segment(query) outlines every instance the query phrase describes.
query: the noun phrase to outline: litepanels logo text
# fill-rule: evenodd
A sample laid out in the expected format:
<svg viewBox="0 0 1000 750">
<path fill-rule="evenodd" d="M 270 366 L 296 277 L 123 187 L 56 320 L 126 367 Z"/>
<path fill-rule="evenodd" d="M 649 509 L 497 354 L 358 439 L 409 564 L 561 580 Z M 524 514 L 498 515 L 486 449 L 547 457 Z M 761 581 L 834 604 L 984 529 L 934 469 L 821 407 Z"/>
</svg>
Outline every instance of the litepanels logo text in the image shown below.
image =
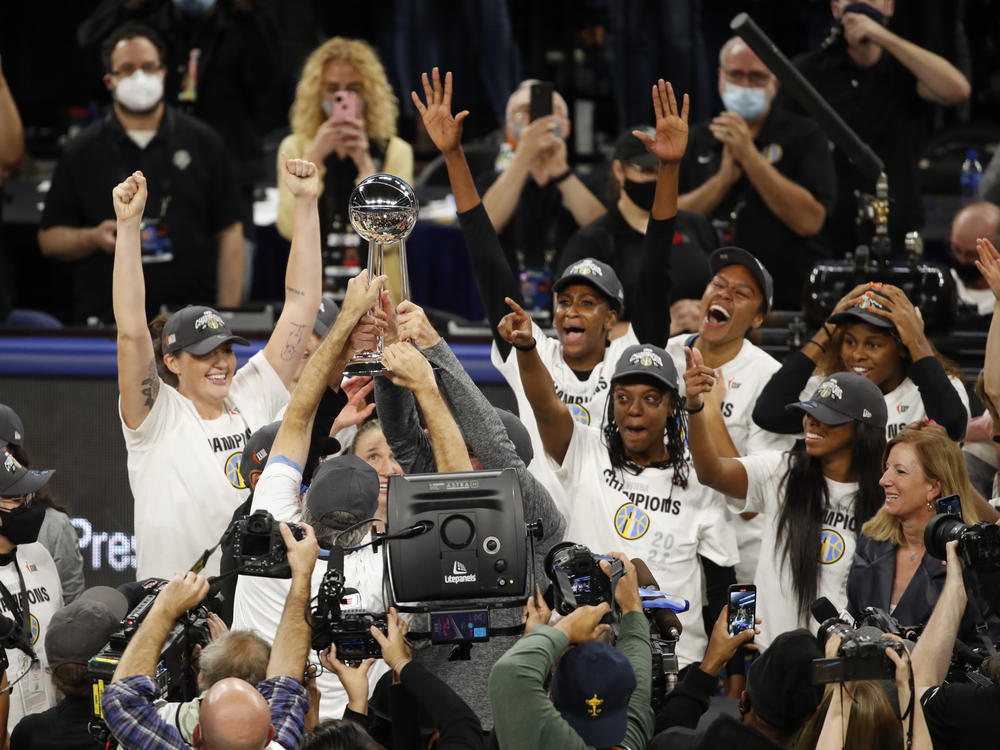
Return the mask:
<svg viewBox="0 0 1000 750">
<path fill-rule="evenodd" d="M 474 573 L 469 573 L 464 564 L 456 560 L 453 564 L 452 574 L 444 576 L 444 583 L 449 584 L 472 583 L 477 582 L 477 575 Z"/>
</svg>

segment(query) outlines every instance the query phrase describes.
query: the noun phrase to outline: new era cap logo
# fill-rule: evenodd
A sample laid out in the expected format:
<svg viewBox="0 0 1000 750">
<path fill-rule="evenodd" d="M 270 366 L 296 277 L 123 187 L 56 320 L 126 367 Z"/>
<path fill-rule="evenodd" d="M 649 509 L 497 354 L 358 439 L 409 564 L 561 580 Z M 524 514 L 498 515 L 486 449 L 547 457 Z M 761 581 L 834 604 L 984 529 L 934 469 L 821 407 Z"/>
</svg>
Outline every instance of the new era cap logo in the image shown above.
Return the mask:
<svg viewBox="0 0 1000 750">
<path fill-rule="evenodd" d="M 649 348 L 645 348 L 632 354 L 629 359 L 629 364 L 634 365 L 638 365 L 644 367 L 656 367 L 663 368 L 663 359 Z"/>
<path fill-rule="evenodd" d="M 863 418 L 871 418 L 872 416 L 871 412 L 868 411 L 870 410 L 864 409 L 863 410 L 862 414 Z"/>
<path fill-rule="evenodd" d="M 13 434 L 14 438 L 18 440 L 22 439 L 22 436 L 20 432 L 15 429 L 14 431 L 13 429 Z"/>
<path fill-rule="evenodd" d="M 202 330 L 206 329 L 217 330 L 224 327 L 225 323 L 219 315 L 213 311 L 210 310 L 205 312 L 195 320 L 194 326 L 196 330 Z"/>
<path fill-rule="evenodd" d="M 568 274 L 581 275 L 592 275 L 603 276 L 603 271 L 593 260 L 585 259 L 572 266 Z"/>
</svg>

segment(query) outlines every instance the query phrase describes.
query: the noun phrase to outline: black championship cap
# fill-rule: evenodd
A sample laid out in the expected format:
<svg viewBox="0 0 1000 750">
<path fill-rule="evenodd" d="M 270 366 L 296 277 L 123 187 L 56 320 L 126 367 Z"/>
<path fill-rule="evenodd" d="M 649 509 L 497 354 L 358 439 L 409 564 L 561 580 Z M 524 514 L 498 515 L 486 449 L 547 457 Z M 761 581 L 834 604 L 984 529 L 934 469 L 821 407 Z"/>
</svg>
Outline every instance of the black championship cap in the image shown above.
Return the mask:
<svg viewBox="0 0 1000 750">
<path fill-rule="evenodd" d="M 640 125 L 629 128 L 621 133 L 616 140 L 611 153 L 611 159 L 632 164 L 644 171 L 659 165 L 659 159 L 646 148 L 645 144 L 634 135 L 633 131 L 637 130 L 643 132 L 651 138 L 655 138 L 655 129 L 646 125 Z"/>
<path fill-rule="evenodd" d="M 764 313 L 769 312 L 772 306 L 774 289 L 773 278 L 761 262 L 747 250 L 737 247 L 731 246 L 717 249 L 709 256 L 710 267 L 713 274 L 718 273 L 722 268 L 732 265 L 739 265 L 748 269 L 754 278 L 764 298 Z"/>
<path fill-rule="evenodd" d="M 854 421 L 885 428 L 887 421 L 887 409 L 883 395 L 877 386 L 870 380 L 864 376 L 848 372 L 839 372 L 825 378 L 808 400 L 789 404 L 785 408 L 797 408 L 811 415 L 818 421 L 825 425 L 834 426 Z"/>
<path fill-rule="evenodd" d="M 172 354 L 182 350 L 197 356 L 207 354 L 217 347 L 230 342 L 249 345 L 245 338 L 234 335 L 223 317 L 214 309 L 203 306 L 188 306 L 170 316 L 163 328 L 162 334 L 164 354 Z"/>
<path fill-rule="evenodd" d="M 9 497 L 19 497 L 36 491 L 46 484 L 54 472 L 53 470 L 31 470 L 24 467 L 8 452 L 4 449 L 0 449 L 0 496 Z"/>
<path fill-rule="evenodd" d="M 651 345 L 639 344 L 628 347 L 622 354 L 617 363 L 611 380 L 612 384 L 619 379 L 633 375 L 640 375 L 655 379 L 674 391 L 678 391 L 678 375 L 674 364 L 670 356 L 661 348 Z"/>
<path fill-rule="evenodd" d="M 557 293 L 566 287 L 576 283 L 583 283 L 595 287 L 606 297 L 611 308 L 621 313 L 624 303 L 624 292 L 623 287 L 614 269 L 607 264 L 593 258 L 584 258 L 567 267 L 559 278 L 552 286 L 553 291 Z"/>
<path fill-rule="evenodd" d="M 24 430 L 22 421 L 12 408 L 4 404 L 0 404 L 0 447 L 9 444 L 20 446 L 23 444 L 23 436 Z"/>
<path fill-rule="evenodd" d="M 306 505 L 313 519 L 333 529 L 345 529 L 352 525 L 335 523 L 325 520 L 328 514 L 339 511 L 353 515 L 355 523 L 373 517 L 378 507 L 379 475 L 372 466 L 356 455 L 347 454 L 322 462 L 315 472 L 305 498 Z"/>
<path fill-rule="evenodd" d="M 328 294 L 324 294 L 321 299 L 319 308 L 314 325 L 314 331 L 320 338 L 324 337 L 333 324 L 339 313 L 339 307 L 336 301 Z"/>
<path fill-rule="evenodd" d="M 828 322 L 837 325 L 862 322 L 877 328 L 888 330 L 894 329 L 894 325 L 891 319 L 874 311 L 878 310 L 887 311 L 881 300 L 886 298 L 877 292 L 867 292 L 850 308 L 842 312 L 830 316 Z"/>
</svg>

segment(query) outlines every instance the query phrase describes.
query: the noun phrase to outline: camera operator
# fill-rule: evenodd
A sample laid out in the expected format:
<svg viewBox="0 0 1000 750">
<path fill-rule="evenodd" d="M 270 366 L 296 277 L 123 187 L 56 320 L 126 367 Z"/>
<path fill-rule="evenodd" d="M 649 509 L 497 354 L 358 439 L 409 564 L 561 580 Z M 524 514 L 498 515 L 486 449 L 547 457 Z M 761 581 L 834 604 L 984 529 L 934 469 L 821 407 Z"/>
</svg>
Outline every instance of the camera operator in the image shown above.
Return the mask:
<svg viewBox="0 0 1000 750">
<path fill-rule="evenodd" d="M 239 678 L 225 678 L 214 685 L 203 698 L 191 746 L 208 750 L 261 750 L 273 740 L 289 750 L 296 748 L 302 735 L 308 701 L 302 681 L 310 642 L 310 629 L 303 615 L 310 597 L 310 579 L 319 551 L 312 528 L 303 524 L 304 537 L 298 541 L 286 524 L 279 525 L 286 547 L 292 578 L 268 664 L 266 679 L 255 688 Z M 185 749 L 190 746 L 182 740 L 178 731 L 158 716 L 154 703 L 159 693 L 155 679 L 161 649 L 176 619 L 204 599 L 209 587 L 206 579 L 190 571 L 182 576 L 179 572 L 161 592 L 122 655 L 112 681 L 105 689 L 101 701 L 109 730 L 125 750 Z"/>
<path fill-rule="evenodd" d="M 652 735 L 651 680 L 652 667 L 649 624 L 643 613 L 635 566 L 621 553 L 611 552 L 626 568 L 615 589 L 615 599 L 622 613 L 616 648 L 600 640 L 611 627 L 600 622 L 610 611 L 610 604 L 580 607 L 551 626 L 539 623 L 495 664 L 489 680 L 497 740 L 500 748 L 548 747 L 552 748 L 619 747 L 642 750 Z M 544 686 L 555 664 L 549 695 Z M 601 561 L 602 570 L 609 571 L 607 561 Z"/>
<path fill-rule="evenodd" d="M 994 676 L 990 683 L 974 682 L 945 683 L 951 661 L 952 652 L 968 599 L 963 576 L 963 566 L 957 554 L 957 542 L 951 541 L 946 544 L 947 558 L 945 583 L 932 614 L 912 653 L 912 666 L 916 696 L 922 707 L 934 747 L 940 749 L 991 747 L 1000 733 L 1000 688 Z"/>
<path fill-rule="evenodd" d="M 8 725 L 12 730 L 24 715 L 45 711 L 57 702 L 44 648 L 35 650 L 37 644 L 44 641 L 51 618 L 63 606 L 62 589 L 57 569 L 50 554 L 37 540 L 45 515 L 45 505 L 34 501 L 34 493 L 49 481 L 54 471 L 30 470 L 24 467 L 8 452 L 0 449 L 0 623 L 3 627 L 0 647 L 5 649 L 8 679 L 12 687 Z"/>
</svg>

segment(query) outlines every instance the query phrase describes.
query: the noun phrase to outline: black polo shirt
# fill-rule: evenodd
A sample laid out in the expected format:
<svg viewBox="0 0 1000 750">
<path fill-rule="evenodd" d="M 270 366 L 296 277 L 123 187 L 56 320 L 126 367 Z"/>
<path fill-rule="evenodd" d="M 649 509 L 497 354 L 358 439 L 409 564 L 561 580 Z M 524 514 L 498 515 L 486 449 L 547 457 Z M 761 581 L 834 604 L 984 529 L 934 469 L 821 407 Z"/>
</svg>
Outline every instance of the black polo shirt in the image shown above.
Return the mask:
<svg viewBox="0 0 1000 750">
<path fill-rule="evenodd" d="M 717 222 L 731 222 L 735 213 L 734 231 L 731 237 L 723 239 L 722 244 L 739 246 L 751 252 L 767 267 L 774 280 L 774 306 L 779 309 L 801 310 L 804 284 L 814 263 L 831 255 L 821 234 L 801 238 L 776 217 L 744 175 L 724 196 L 710 218 Z M 826 136 L 812 120 L 772 107 L 754 141 L 758 149 L 782 175 L 809 191 L 826 209 L 828 217 L 833 208 L 836 192 L 836 178 Z M 683 194 L 694 190 L 719 171 L 723 145 L 711 134 L 706 121 L 692 127 L 680 169 L 679 192 Z"/>
<path fill-rule="evenodd" d="M 40 221 L 42 230 L 56 226 L 94 227 L 104 220 L 115 218 L 112 197 L 113 188 L 136 170 L 141 170 L 147 179 L 149 193 L 144 214 L 145 219 L 161 219 L 166 225 L 174 258 L 168 262 L 144 263 L 147 317 L 155 316 L 161 305 L 216 304 L 218 232 L 241 219 L 240 195 L 234 165 L 220 137 L 206 124 L 166 106 L 161 125 L 148 145 L 142 149 L 126 134 L 113 111 L 84 130 L 68 143 L 56 167 Z M 113 322 L 112 299 L 113 255 L 100 252 L 74 262 L 74 320 L 81 324 L 94 315 L 104 322 Z"/>
<path fill-rule="evenodd" d="M 923 205 L 918 186 L 919 177 L 917 163 L 924 118 L 929 105 L 918 96 L 916 77 L 889 53 L 884 51 L 876 65 L 866 68 L 856 66 L 849 57 L 844 43 L 836 43 L 828 47 L 796 58 L 795 65 L 831 106 L 858 135 L 884 162 L 892 201 L 890 212 L 890 233 L 896 253 L 902 253 L 905 232 L 919 229 L 924 223 Z M 875 183 L 863 177 L 838 148 L 834 150 L 834 159 L 838 184 L 837 208 L 825 229 L 835 256 L 841 257 L 860 243 L 870 244 L 872 231 L 869 224 L 859 233 L 855 221 L 857 203 L 853 191 L 874 194 Z M 798 111 L 798 106 L 789 95 L 780 99 L 791 111 Z"/>
<path fill-rule="evenodd" d="M 615 204 L 605 215 L 578 230 L 570 239 L 559 259 L 556 270 L 556 279 L 570 265 L 586 257 L 592 257 L 606 263 L 615 269 L 623 285 L 625 293 L 625 307 L 623 319 L 631 320 L 630 302 L 637 298 L 644 235 L 632 228 L 625 220 Z M 715 234 L 709 222 L 698 214 L 686 211 L 679 211 L 676 218 L 670 260 L 671 281 L 671 302 L 680 299 L 700 299 L 712 275 L 707 258 L 717 245 Z"/>
</svg>

